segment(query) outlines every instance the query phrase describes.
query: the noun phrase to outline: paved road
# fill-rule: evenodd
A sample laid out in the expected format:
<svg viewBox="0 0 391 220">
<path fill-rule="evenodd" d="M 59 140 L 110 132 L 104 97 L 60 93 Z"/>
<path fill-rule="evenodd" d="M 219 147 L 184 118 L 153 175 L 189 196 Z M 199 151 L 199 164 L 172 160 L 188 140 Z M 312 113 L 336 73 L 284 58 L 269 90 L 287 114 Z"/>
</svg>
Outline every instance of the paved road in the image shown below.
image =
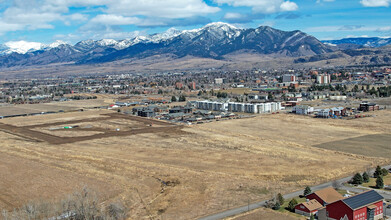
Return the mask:
<svg viewBox="0 0 391 220">
<path fill-rule="evenodd" d="M 226 218 L 231 216 L 236 215 L 256 209 L 262 207 L 266 204 L 267 200 L 266 200 L 254 203 L 244 206 L 228 210 L 218 213 L 200 218 L 198 219 L 201 220 L 216 220 Z M 315 191 L 320 190 L 329 187 L 331 187 L 335 181 L 332 181 L 311 187 L 311 191 Z M 297 197 L 303 194 L 303 190 L 298 191 L 294 192 L 284 195 L 285 200 L 286 199 L 290 199 L 296 197 Z M 369 189 L 360 189 L 349 187 L 347 187 L 343 186 L 342 189 L 351 191 L 359 193 L 367 190 Z M 339 185 L 352 179 L 354 177 L 352 176 L 347 176 L 349 177 L 342 178 L 336 181 Z M 379 191 L 381 192 L 380 194 L 387 199 L 391 199 L 391 194 L 384 194 L 386 193 Z M 383 168 L 390 169 L 391 165 L 387 165 L 389 166 L 383 166 Z M 387 213 L 391 214 L 391 209 L 389 209 Z M 372 173 L 375 170 L 371 170 Z"/>
</svg>

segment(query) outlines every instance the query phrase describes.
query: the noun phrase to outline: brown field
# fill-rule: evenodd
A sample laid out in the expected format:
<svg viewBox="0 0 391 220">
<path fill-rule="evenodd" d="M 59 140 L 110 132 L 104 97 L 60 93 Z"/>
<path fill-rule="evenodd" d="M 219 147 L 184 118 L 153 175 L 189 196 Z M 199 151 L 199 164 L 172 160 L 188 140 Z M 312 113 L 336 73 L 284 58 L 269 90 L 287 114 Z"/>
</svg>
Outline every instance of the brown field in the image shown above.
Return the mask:
<svg viewBox="0 0 391 220">
<path fill-rule="evenodd" d="M 226 220 L 262 220 L 266 219 L 290 220 L 300 220 L 307 219 L 304 217 L 300 218 L 292 215 L 284 214 L 279 212 L 273 211 L 269 209 L 263 208 L 262 208 L 252 211 L 236 216 L 230 218 L 226 218 Z"/>
<path fill-rule="evenodd" d="M 380 163 L 389 163 L 389 158 L 372 158 L 376 154 L 365 155 L 345 149 L 343 145 L 335 151 L 314 146 L 332 141 L 344 141 L 369 135 L 390 135 L 391 111 L 375 111 L 376 117 L 348 120 L 326 120 L 286 114 L 264 115 L 253 118 L 223 121 L 187 127 L 179 126 L 164 122 L 120 114 L 105 110 L 89 110 L 84 112 L 63 113 L 54 115 L 42 115 L 0 120 L 0 176 L 4 181 L 0 182 L 0 187 L 4 193 L 0 193 L 0 207 L 10 209 L 21 205 L 31 200 L 56 199 L 85 185 L 97 191 L 104 199 L 111 200 L 121 199 L 129 206 L 131 219 L 144 219 L 149 217 L 155 219 L 192 219 L 209 214 L 255 201 L 267 199 L 275 192 L 290 192 L 306 185 L 310 185 L 341 177 Z M 76 135 L 71 137 L 60 132 L 79 132 L 95 131 L 100 134 Z M 66 131 L 54 128 L 78 124 L 79 127 Z M 373 149 L 376 151 L 389 150 L 389 145 L 383 146 L 385 142 L 378 142 L 383 147 Z M 366 145 L 368 150 L 372 149 L 370 145 Z"/>
</svg>

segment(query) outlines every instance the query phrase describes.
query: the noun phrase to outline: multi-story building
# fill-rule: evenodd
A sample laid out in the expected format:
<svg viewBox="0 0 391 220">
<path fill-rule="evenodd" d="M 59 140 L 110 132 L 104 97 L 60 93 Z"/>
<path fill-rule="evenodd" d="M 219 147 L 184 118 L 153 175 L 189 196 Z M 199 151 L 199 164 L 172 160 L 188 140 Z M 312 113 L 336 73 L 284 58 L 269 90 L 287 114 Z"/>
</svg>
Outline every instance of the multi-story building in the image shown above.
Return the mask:
<svg viewBox="0 0 391 220">
<path fill-rule="evenodd" d="M 324 75 L 319 75 L 317 76 L 317 80 L 316 80 L 318 84 L 329 84 L 331 81 L 331 76 L 328 74 L 322 74 Z"/>
</svg>

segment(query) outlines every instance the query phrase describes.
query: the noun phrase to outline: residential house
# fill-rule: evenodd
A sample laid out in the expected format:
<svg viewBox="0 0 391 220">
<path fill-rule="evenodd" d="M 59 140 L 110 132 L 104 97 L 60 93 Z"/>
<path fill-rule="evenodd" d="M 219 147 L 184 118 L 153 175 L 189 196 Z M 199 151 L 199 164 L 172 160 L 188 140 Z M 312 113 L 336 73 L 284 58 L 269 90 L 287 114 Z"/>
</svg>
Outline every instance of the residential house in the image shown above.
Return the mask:
<svg viewBox="0 0 391 220">
<path fill-rule="evenodd" d="M 339 193 L 333 188 L 331 187 L 327 187 L 329 188 L 321 189 L 323 190 L 316 191 L 306 196 L 306 198 L 310 200 L 314 199 L 324 206 L 327 204 L 329 204 L 339 200 L 343 199 L 343 196 Z"/>
<path fill-rule="evenodd" d="M 295 206 L 295 213 L 306 216 L 310 216 L 313 215 L 313 216 L 317 215 L 318 211 L 318 210 L 323 208 L 323 205 L 319 203 L 316 199 L 313 199 L 306 202 L 304 202 Z"/>
</svg>

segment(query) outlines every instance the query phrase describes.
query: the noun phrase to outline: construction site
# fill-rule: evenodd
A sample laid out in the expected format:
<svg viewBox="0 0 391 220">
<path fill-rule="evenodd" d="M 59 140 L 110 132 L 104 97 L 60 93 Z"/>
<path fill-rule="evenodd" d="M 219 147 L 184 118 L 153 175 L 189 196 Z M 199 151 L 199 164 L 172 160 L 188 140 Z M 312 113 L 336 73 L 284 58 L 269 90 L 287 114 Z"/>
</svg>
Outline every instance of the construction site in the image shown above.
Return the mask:
<svg viewBox="0 0 391 220">
<path fill-rule="evenodd" d="M 181 126 L 162 121 L 155 120 L 117 113 L 108 112 L 92 118 L 47 123 L 30 125 L 23 125 L 17 126 L 10 124 L 5 124 L 0 122 L 0 130 L 4 132 L 20 136 L 24 138 L 36 141 L 43 141 L 52 144 L 64 144 L 110 137 L 118 137 L 138 134 L 162 132 L 168 133 L 172 132 L 174 133 L 181 132 Z"/>
</svg>

